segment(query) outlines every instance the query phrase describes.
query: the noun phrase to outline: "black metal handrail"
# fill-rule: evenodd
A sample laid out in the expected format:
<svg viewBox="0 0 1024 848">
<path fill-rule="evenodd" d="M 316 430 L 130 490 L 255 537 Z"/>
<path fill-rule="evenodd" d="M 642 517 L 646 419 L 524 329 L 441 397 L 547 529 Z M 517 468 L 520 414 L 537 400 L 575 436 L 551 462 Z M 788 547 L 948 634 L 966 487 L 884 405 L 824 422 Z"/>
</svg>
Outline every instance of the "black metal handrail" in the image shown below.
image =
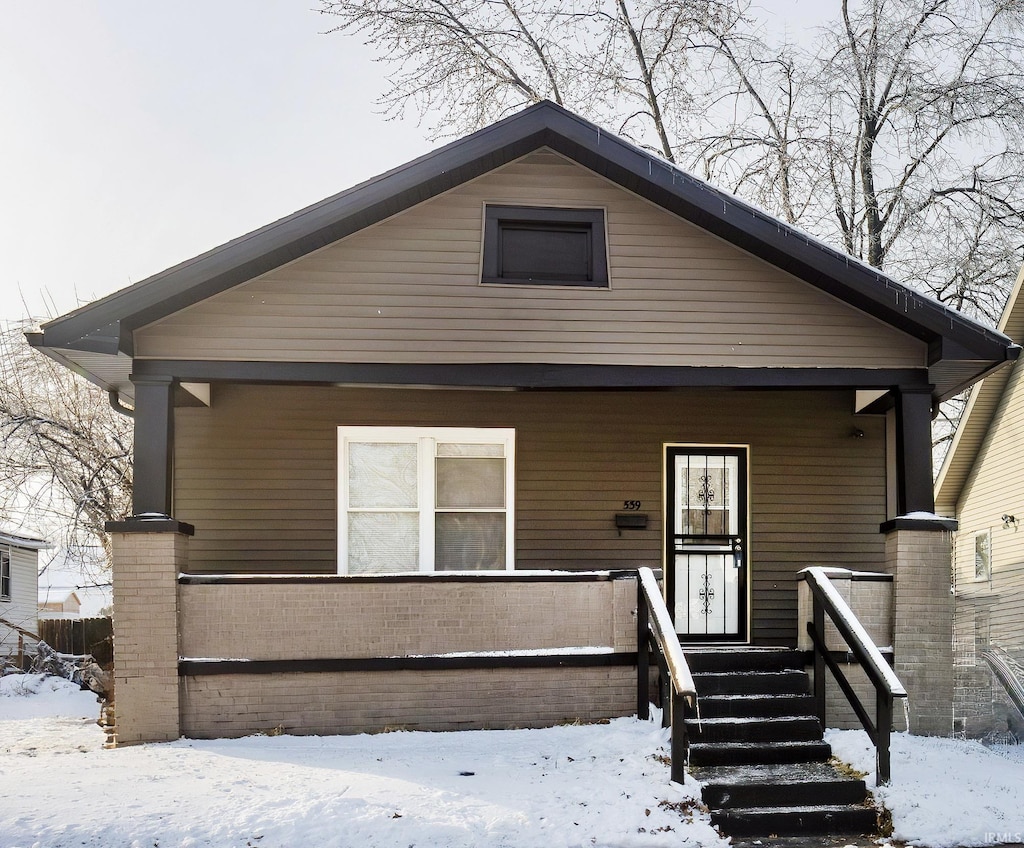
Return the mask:
<svg viewBox="0 0 1024 848">
<path fill-rule="evenodd" d="M 819 721 L 825 728 L 825 667 L 830 670 L 876 748 L 876 778 L 879 785 L 888 783 L 891 777 L 890 744 L 893 702 L 895 698 L 907 698 L 907 691 L 846 602 L 829 579 L 827 569 L 811 566 L 800 572 L 811 592 L 813 603 L 812 621 L 807 623 L 807 631 L 814 647 L 814 694 Z M 876 706 L 874 723 L 829 651 L 825 642 L 824 618 L 826 613 L 873 684 L 876 692 Z"/>
<path fill-rule="evenodd" d="M 685 723 L 687 707 L 696 708 L 696 692 L 692 677 L 660 589 L 651 568 L 641 566 L 638 570 L 637 589 L 637 711 L 640 719 L 650 718 L 649 676 L 651 643 L 653 637 L 663 672 L 667 672 L 670 693 L 668 706 L 671 718 L 671 780 L 682 784 L 685 779 L 685 767 L 688 757 L 688 741 Z"/>
</svg>

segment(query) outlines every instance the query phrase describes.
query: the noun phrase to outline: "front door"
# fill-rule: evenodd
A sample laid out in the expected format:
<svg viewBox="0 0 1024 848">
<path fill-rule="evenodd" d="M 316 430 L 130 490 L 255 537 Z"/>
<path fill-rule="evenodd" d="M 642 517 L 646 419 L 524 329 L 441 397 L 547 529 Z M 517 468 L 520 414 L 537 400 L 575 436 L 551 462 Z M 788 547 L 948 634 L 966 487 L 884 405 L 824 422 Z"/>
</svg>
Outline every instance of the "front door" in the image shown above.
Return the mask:
<svg viewBox="0 0 1024 848">
<path fill-rule="evenodd" d="M 680 638 L 689 641 L 745 641 L 747 631 L 746 586 L 747 512 L 747 450 L 741 447 L 666 446 L 665 463 L 666 502 L 666 597 Z"/>
</svg>

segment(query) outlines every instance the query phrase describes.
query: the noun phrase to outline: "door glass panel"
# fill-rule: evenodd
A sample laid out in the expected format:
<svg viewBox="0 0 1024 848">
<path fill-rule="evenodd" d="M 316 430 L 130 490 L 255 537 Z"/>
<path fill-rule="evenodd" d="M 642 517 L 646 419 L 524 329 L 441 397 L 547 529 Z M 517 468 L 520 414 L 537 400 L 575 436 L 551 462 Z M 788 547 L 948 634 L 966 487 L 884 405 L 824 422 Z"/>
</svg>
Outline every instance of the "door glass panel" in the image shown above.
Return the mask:
<svg viewBox="0 0 1024 848">
<path fill-rule="evenodd" d="M 355 512 L 348 515 L 348 571 L 353 574 L 368 574 L 418 571 L 419 566 L 419 517 L 417 512 Z"/>
<path fill-rule="evenodd" d="M 439 571 L 488 570 L 505 568 L 505 514 L 480 512 L 439 513 L 435 517 L 435 569 Z"/>
<path fill-rule="evenodd" d="M 364 443 L 354 442 L 349 444 L 348 461 L 349 508 L 417 508 L 417 445 L 413 443 Z"/>
<path fill-rule="evenodd" d="M 436 503 L 438 508 L 505 508 L 505 460 L 501 458 L 451 458 L 437 457 L 436 462 Z"/>
</svg>

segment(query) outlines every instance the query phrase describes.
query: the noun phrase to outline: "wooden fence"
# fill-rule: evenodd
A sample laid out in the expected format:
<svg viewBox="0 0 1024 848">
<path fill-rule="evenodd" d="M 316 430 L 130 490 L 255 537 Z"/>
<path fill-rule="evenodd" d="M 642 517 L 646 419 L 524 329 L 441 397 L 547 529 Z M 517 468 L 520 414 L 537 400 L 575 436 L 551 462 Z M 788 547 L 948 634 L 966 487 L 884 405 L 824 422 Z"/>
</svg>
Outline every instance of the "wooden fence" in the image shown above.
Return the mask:
<svg viewBox="0 0 1024 848">
<path fill-rule="evenodd" d="M 112 664 L 113 656 L 112 621 L 111 617 L 94 617 L 79 619 L 43 619 L 38 622 L 38 633 L 40 638 L 59 653 L 76 655 L 91 654 L 100 666 L 106 668 Z"/>
</svg>

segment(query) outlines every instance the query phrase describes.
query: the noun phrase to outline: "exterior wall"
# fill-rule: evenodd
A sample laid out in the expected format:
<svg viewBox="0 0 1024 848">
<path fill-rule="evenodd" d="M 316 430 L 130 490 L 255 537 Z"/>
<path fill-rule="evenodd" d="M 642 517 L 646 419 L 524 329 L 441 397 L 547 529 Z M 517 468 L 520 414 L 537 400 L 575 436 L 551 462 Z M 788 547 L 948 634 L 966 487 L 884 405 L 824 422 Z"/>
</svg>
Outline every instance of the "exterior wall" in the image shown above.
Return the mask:
<svg viewBox="0 0 1024 848">
<path fill-rule="evenodd" d="M 909 694 L 910 732 L 922 735 L 949 736 L 953 729 L 953 600 L 950 588 L 950 536 L 948 532 L 917 530 L 893 530 L 886 535 L 886 570 L 894 576 L 894 639 L 895 671 Z"/>
<path fill-rule="evenodd" d="M 391 581 L 385 578 L 363 581 L 340 577 L 305 585 L 280 581 L 180 586 L 182 657 L 226 657 L 256 660 L 302 660 L 417 656 L 472 652 L 518 652 L 564 648 L 636 652 L 636 580 L 596 578 L 585 582 L 512 582 L 485 578 Z M 636 665 L 584 668 L 490 668 L 201 675 L 181 678 L 182 732 L 200 738 L 278 731 L 296 734 L 374 732 L 391 728 L 430 730 L 538 726 L 632 714 L 636 708 Z"/>
<path fill-rule="evenodd" d="M 174 740 L 180 735 L 178 692 L 178 626 L 177 575 L 188 564 L 188 537 L 178 533 L 164 532 L 114 532 L 112 538 L 114 555 L 113 578 L 114 637 L 116 648 L 114 681 L 118 720 L 117 732 L 119 744 Z"/>
<path fill-rule="evenodd" d="M 36 550 L 4 545 L 11 557 L 11 600 L 0 600 L 0 617 L 15 625 L 35 633 L 37 629 L 37 600 L 38 554 Z M 35 640 L 24 636 L 19 643 L 19 634 L 0 623 L 0 656 L 13 658 L 17 661 L 20 646 L 24 653 L 32 653 L 35 649 Z"/>
<path fill-rule="evenodd" d="M 135 332 L 135 356 L 142 358 L 346 362 L 537 363 L 845 367 L 924 367 L 927 346 L 675 217 L 552 152 L 537 152 L 287 265 Z M 610 288 L 480 285 L 483 203 L 606 208 Z"/>
<path fill-rule="evenodd" d="M 959 527 L 954 546 L 956 669 L 956 730 L 973 737 L 1010 732 L 1024 739 L 1024 717 L 1009 699 L 983 657 L 983 652 L 996 648 L 1024 668 L 1024 530 L 1024 455 L 1020 449 L 1024 436 L 1024 369 L 1017 364 L 1008 378 L 1007 386 L 956 508 Z M 986 579 L 975 575 L 975 536 L 982 531 L 991 532 L 991 573 Z M 1020 523 L 1004 522 L 1003 515 L 1013 515 Z M 1018 674 L 1024 684 L 1024 670 Z"/>
<path fill-rule="evenodd" d="M 779 392 L 692 390 L 673 392 L 502 392 L 214 385 L 211 407 L 176 410 L 174 515 L 196 526 L 189 568 L 194 572 L 336 573 L 337 565 L 337 425 L 496 426 L 516 428 L 516 569 L 612 569 L 662 565 L 662 467 L 664 442 L 750 445 L 751 536 L 749 557 L 754 599 L 753 640 L 764 645 L 796 643 L 796 572 L 810 563 L 870 571 L 883 568 L 884 542 L 877 529 L 886 515 L 884 419 L 852 415 L 853 392 Z M 614 517 L 626 500 L 638 500 L 650 519 L 647 529 L 616 531 Z M 855 427 L 865 433 L 860 439 L 850 437 Z"/>
</svg>

